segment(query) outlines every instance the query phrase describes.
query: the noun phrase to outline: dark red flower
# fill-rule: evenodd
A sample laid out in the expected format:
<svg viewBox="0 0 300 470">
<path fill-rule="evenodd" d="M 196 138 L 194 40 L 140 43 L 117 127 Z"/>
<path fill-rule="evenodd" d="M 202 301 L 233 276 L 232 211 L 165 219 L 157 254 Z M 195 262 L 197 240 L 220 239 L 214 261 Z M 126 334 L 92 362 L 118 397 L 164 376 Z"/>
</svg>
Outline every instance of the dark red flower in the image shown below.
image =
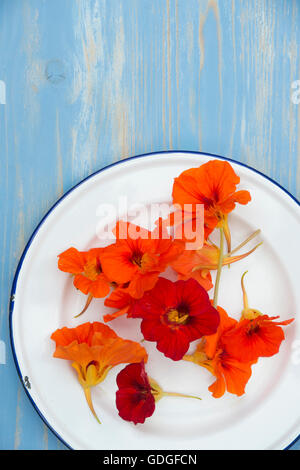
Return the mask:
<svg viewBox="0 0 300 470">
<path fill-rule="evenodd" d="M 192 279 L 173 282 L 164 278 L 159 278 L 158 282 L 152 290 L 145 293 L 141 300 L 136 301 L 132 308 L 131 316 L 135 318 L 142 318 L 141 329 L 144 338 L 149 341 L 153 341 L 157 343 L 157 349 L 173 360 L 181 360 L 188 350 L 191 342 L 205 336 L 213 334 L 217 331 L 220 319 L 217 310 L 212 306 L 206 291 L 196 280 Z"/>
<path fill-rule="evenodd" d="M 151 390 L 151 386 L 145 370 L 144 362 L 127 365 L 118 375 L 116 380 L 117 380 L 118 389 L 116 393 L 116 404 L 120 417 L 125 420 L 134 422 L 134 424 L 140 423 L 144 423 L 146 418 L 150 417 L 154 413 L 155 407 L 155 400 Z"/>
<path fill-rule="evenodd" d="M 117 379 L 118 390 L 116 393 L 116 404 L 120 417 L 127 421 L 131 421 L 135 424 L 140 423 L 144 423 L 146 418 L 150 417 L 154 412 L 156 403 L 163 397 L 176 397 L 191 398 L 201 400 L 201 398 L 197 396 L 173 392 L 165 392 L 154 379 L 148 376 L 145 370 L 144 361 L 128 365 L 118 374 Z"/>
</svg>

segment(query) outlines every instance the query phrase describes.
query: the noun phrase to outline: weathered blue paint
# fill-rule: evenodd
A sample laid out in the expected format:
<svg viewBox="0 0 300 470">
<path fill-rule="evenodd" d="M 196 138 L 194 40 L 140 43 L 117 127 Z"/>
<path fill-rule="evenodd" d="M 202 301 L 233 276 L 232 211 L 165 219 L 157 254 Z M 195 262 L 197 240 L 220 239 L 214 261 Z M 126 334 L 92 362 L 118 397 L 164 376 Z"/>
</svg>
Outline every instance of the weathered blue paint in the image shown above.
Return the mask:
<svg viewBox="0 0 300 470">
<path fill-rule="evenodd" d="M 53 0 L 1 0 L 0 5 L 0 218 L 1 291 L 0 302 L 0 340 L 6 343 L 6 365 L 0 364 L 0 448 L 35 449 L 55 449 L 63 447 L 45 426 L 32 408 L 19 382 L 8 345 L 8 312 L 9 292 L 17 263 L 26 242 L 37 223 L 59 196 L 90 173 L 110 163 L 131 155 L 170 149 L 198 150 L 225 155 L 251 165 L 275 179 L 298 198 L 300 193 L 300 105 L 292 101 L 292 83 L 300 78 L 300 3 L 296 0 Z"/>
</svg>

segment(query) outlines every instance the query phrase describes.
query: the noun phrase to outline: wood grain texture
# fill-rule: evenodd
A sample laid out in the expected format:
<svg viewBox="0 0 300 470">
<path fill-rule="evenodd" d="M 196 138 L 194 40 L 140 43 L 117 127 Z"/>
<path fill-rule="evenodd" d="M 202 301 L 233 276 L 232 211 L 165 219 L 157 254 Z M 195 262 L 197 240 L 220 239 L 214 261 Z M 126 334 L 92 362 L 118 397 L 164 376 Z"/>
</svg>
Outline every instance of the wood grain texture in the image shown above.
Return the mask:
<svg viewBox="0 0 300 470">
<path fill-rule="evenodd" d="M 300 2 L 295 0 L 1 0 L 0 5 L 0 79 L 6 84 L 6 105 L 0 104 L 0 253 L 1 257 L 0 340 L 5 341 L 7 349 L 7 365 L 0 364 L 0 449 L 57 449 L 63 447 L 42 422 L 31 406 L 18 380 L 9 346 L 8 321 L 9 292 L 19 257 L 35 226 L 57 198 L 88 174 L 110 163 L 132 155 L 169 149 L 198 150 L 224 155 L 246 163 L 266 173 L 288 189 L 297 198 L 300 194 L 300 106 L 291 102 L 292 82 L 300 78 Z"/>
</svg>

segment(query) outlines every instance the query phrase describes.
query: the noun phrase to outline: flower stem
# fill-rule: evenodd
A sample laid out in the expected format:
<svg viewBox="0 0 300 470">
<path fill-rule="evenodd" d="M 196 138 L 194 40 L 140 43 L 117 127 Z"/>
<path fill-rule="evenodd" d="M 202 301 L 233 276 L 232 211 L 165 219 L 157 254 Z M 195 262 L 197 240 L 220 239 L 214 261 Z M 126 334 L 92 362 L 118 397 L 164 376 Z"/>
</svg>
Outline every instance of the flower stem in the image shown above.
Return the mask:
<svg viewBox="0 0 300 470">
<path fill-rule="evenodd" d="M 218 298 L 219 286 L 223 261 L 224 241 L 224 232 L 223 227 L 220 227 L 220 247 L 218 264 L 217 273 L 215 284 L 214 295 L 213 301 L 213 305 L 216 309 L 218 302 Z"/>
<path fill-rule="evenodd" d="M 196 396 L 183 394 L 174 392 L 162 392 L 162 396 L 168 396 L 177 397 L 192 398 L 200 400 L 202 400 L 201 398 Z"/>
<path fill-rule="evenodd" d="M 244 310 L 250 309 L 249 308 L 248 297 L 245 289 L 244 282 L 244 278 L 248 271 L 247 271 L 243 273 L 241 280 L 241 284 L 243 295 L 243 306 Z"/>
<path fill-rule="evenodd" d="M 91 294 L 89 294 L 87 298 L 86 304 L 85 305 L 83 309 L 80 313 L 73 317 L 76 318 L 77 318 L 83 314 L 88 308 L 93 298 L 93 295 Z"/>
<path fill-rule="evenodd" d="M 191 362 L 194 362 L 193 355 L 184 355 L 182 359 L 183 360 Z"/>
<path fill-rule="evenodd" d="M 243 242 L 230 252 L 229 251 L 228 256 L 230 256 L 241 249 L 244 246 L 250 241 L 258 235 L 260 234 L 261 230 L 259 229 L 254 232 L 245 240 Z"/>
<path fill-rule="evenodd" d="M 84 391 L 84 392 L 86 399 L 87 403 L 92 413 L 96 419 L 99 424 L 101 424 L 101 422 L 98 417 L 94 409 L 91 397 L 91 389 L 90 387 L 86 388 L 85 386 Z"/>
</svg>

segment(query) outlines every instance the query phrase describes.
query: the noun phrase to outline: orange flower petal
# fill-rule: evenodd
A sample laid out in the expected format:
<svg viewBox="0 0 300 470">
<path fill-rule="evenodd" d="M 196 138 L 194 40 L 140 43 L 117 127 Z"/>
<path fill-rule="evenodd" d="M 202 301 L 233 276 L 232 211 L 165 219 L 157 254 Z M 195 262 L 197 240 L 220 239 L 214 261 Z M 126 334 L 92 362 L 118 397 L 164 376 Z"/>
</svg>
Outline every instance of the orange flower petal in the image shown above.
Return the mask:
<svg viewBox="0 0 300 470">
<path fill-rule="evenodd" d="M 148 356 L 146 351 L 139 343 L 117 337 L 116 339 L 112 341 L 110 345 L 105 346 L 101 352 L 101 364 L 106 364 L 113 367 L 119 364 L 132 363 L 137 363 L 142 361 L 147 362 Z"/>
<path fill-rule="evenodd" d="M 205 352 L 209 359 L 215 356 L 219 341 L 222 336 L 225 332 L 230 330 L 235 327 L 238 322 L 233 318 L 229 317 L 227 313 L 222 307 L 218 306 L 217 308 L 220 317 L 220 321 L 219 326 L 217 331 L 214 335 L 206 336 L 205 348 Z"/>
<path fill-rule="evenodd" d="M 252 373 L 251 368 L 252 363 L 242 363 L 226 355 L 221 355 L 216 358 L 214 362 L 214 373 L 216 377 L 216 380 L 209 388 L 215 398 L 220 398 L 225 393 L 226 389 L 230 393 L 240 396 L 245 393 L 245 387 L 250 378 Z"/>
<path fill-rule="evenodd" d="M 234 357 L 243 362 L 247 362 L 256 360 L 260 357 L 269 357 L 278 353 L 281 344 L 285 337 L 283 330 L 280 325 L 287 325 L 293 321 L 292 319 L 281 322 L 274 322 L 273 320 L 279 317 L 269 317 L 266 315 L 262 315 L 250 320 L 246 319 L 242 319 L 236 326 L 235 328 L 227 332 L 223 337 L 223 341 L 227 351 Z"/>
<path fill-rule="evenodd" d="M 62 271 L 67 272 L 72 274 L 76 274 L 80 273 L 84 270 L 84 266 L 86 262 L 86 252 L 79 252 L 76 248 L 72 247 L 58 255 L 59 260 L 58 261 L 58 268 Z"/>
<path fill-rule="evenodd" d="M 183 172 L 179 177 L 175 179 L 173 187 L 173 204 L 179 204 L 183 209 L 185 204 L 204 204 L 205 238 L 219 224 L 226 215 L 234 209 L 236 203 L 247 204 L 251 198 L 248 191 L 236 191 L 236 187 L 239 183 L 240 179 L 235 173 L 231 165 L 227 161 L 213 160 L 202 165 L 198 168 L 193 168 Z"/>
</svg>

